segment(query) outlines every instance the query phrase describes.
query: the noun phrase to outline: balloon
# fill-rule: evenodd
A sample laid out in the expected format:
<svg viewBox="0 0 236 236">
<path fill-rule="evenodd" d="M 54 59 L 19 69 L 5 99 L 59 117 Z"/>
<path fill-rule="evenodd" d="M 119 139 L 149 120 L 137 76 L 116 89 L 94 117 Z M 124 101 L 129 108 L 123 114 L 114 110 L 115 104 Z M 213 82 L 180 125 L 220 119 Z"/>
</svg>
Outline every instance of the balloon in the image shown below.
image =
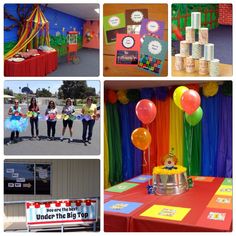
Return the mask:
<svg viewBox="0 0 236 236">
<path fill-rule="evenodd" d="M 146 99 L 141 99 L 137 104 L 135 109 L 136 113 L 137 116 L 140 121 L 144 124 L 149 124 L 155 119 L 157 111 L 156 108 L 155 104 L 150 100 Z"/>
<path fill-rule="evenodd" d="M 174 91 L 173 96 L 174 103 L 182 110 L 183 110 L 181 103 L 181 98 L 184 92 L 190 89 L 186 88 L 188 87 L 182 86 L 177 87 Z"/>
<path fill-rule="evenodd" d="M 197 110 L 200 105 L 201 101 L 201 99 L 198 93 L 194 90 L 191 89 L 184 92 L 181 98 L 181 105 L 186 113 L 191 114 Z"/>
<path fill-rule="evenodd" d="M 138 128 L 134 130 L 131 135 L 131 140 L 134 146 L 139 149 L 144 151 L 145 150 L 150 146 L 151 142 L 151 135 L 149 131 L 147 129 L 143 128 Z"/>
<path fill-rule="evenodd" d="M 201 107 L 199 107 L 195 112 L 190 115 L 186 113 L 185 114 L 186 121 L 187 121 L 189 125 L 194 126 L 198 124 L 201 120 L 203 115 L 203 112 Z"/>
</svg>

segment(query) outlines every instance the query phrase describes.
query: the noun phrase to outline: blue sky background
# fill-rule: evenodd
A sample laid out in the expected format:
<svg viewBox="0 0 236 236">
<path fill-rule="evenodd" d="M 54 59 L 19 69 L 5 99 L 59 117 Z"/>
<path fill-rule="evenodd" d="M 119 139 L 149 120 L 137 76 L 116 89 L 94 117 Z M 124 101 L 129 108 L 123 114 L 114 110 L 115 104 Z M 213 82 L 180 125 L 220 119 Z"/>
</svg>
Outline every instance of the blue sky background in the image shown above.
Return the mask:
<svg viewBox="0 0 236 236">
<path fill-rule="evenodd" d="M 22 88 L 27 86 L 27 83 L 29 87 L 34 93 L 39 87 L 40 89 L 44 88 L 48 89 L 49 86 L 50 88 L 50 92 L 54 93 L 58 91 L 58 89 L 62 84 L 63 83 L 62 80 L 20 80 L 13 80 L 9 81 L 9 80 L 4 82 L 4 88 L 6 88 L 8 87 L 14 91 L 12 92 L 19 93 L 19 87 L 21 87 Z M 91 80 L 86 82 L 89 87 L 93 87 L 96 89 L 96 93 L 100 93 L 100 82 L 97 80 Z"/>
</svg>

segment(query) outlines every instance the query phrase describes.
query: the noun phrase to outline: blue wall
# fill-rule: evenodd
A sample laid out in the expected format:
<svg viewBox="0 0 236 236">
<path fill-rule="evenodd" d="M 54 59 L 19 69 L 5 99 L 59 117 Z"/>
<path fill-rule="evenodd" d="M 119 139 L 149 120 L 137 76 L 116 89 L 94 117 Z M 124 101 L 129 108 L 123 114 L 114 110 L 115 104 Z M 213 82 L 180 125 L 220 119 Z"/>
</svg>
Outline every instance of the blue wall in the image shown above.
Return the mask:
<svg viewBox="0 0 236 236">
<path fill-rule="evenodd" d="M 44 13 L 45 16 L 49 22 L 50 34 L 52 36 L 56 36 L 56 35 L 59 31 L 61 35 L 66 35 L 67 31 L 71 31 L 74 28 L 81 33 L 79 34 L 83 36 L 83 26 L 84 20 L 59 11 L 53 9 L 49 7 L 47 7 Z M 17 28 L 15 28 L 10 31 L 4 31 L 4 43 L 17 41 Z M 8 13 L 18 18 L 17 13 L 17 4 L 5 4 L 3 9 L 6 9 Z M 8 26 L 14 23 L 15 22 L 8 19 L 4 19 L 4 26 Z M 29 8 L 32 4 L 27 4 Z M 63 28 L 65 28 L 64 32 L 63 33 Z"/>
</svg>

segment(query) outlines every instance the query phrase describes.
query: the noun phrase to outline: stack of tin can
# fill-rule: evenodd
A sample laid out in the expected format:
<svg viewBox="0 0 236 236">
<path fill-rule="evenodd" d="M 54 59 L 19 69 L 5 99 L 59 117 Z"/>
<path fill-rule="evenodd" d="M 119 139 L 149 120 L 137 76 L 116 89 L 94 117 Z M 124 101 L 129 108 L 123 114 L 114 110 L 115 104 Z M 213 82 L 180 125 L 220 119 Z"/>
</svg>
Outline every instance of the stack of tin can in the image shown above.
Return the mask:
<svg viewBox="0 0 236 236">
<path fill-rule="evenodd" d="M 208 28 L 201 27 L 201 12 L 191 12 L 191 26 L 188 26 L 185 28 L 186 32 L 185 40 L 180 41 L 180 53 L 175 55 L 175 69 L 178 71 L 184 71 L 184 70 L 188 73 L 193 73 L 196 71 L 200 75 L 220 76 L 219 66 L 220 64 L 220 60 L 214 58 L 214 44 L 208 42 Z M 195 35 L 196 29 L 198 32 L 198 41 L 196 41 Z M 195 65 L 198 64 L 198 67 Z"/>
</svg>

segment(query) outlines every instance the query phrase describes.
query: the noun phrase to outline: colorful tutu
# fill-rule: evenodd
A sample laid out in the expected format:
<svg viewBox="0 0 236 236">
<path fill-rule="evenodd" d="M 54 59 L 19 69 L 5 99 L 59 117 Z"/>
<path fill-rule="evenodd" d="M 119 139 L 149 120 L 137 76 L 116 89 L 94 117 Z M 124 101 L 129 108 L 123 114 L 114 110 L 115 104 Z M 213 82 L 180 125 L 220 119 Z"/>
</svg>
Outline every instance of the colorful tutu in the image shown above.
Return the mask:
<svg viewBox="0 0 236 236">
<path fill-rule="evenodd" d="M 11 131 L 16 131 L 23 132 L 27 129 L 28 125 L 28 118 L 24 118 L 20 116 L 12 116 L 8 117 L 5 121 L 5 125 L 4 123 L 5 128 Z"/>
</svg>

